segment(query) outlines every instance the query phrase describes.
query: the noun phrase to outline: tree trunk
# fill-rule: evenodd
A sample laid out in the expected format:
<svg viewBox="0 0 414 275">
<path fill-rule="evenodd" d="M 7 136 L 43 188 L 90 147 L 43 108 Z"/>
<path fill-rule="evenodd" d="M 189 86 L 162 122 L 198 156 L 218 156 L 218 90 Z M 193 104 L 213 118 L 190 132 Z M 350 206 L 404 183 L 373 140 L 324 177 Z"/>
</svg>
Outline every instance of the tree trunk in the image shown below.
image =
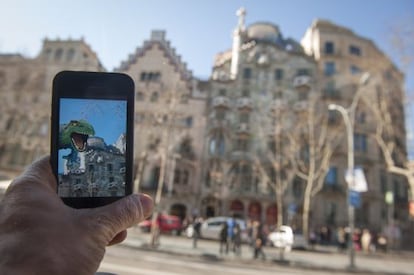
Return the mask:
<svg viewBox="0 0 414 275">
<path fill-rule="evenodd" d="M 303 235 L 307 240 L 307 238 L 309 235 L 309 216 L 310 210 L 311 194 L 311 190 L 312 184 L 309 184 L 309 181 L 306 187 L 303 204 L 302 221 L 302 229 Z"/>
</svg>

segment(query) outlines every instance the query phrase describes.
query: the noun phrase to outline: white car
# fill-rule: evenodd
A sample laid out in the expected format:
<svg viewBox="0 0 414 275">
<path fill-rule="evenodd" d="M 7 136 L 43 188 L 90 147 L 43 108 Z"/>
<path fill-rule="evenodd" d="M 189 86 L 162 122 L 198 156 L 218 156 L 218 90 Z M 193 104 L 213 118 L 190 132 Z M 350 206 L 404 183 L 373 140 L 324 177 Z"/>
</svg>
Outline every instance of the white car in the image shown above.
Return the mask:
<svg viewBox="0 0 414 275">
<path fill-rule="evenodd" d="M 219 240 L 220 236 L 220 232 L 224 223 L 233 218 L 231 217 L 223 217 L 215 217 L 209 218 L 202 222 L 200 229 L 201 238 Z M 247 242 L 248 238 L 245 221 L 241 219 L 236 218 L 235 221 L 239 224 L 241 231 L 241 236 L 242 242 Z M 187 227 L 186 233 L 187 237 L 191 238 L 194 233 L 193 227 L 191 225 Z"/>
<path fill-rule="evenodd" d="M 270 233 L 269 232 L 268 238 L 270 245 L 279 248 L 283 248 L 287 251 L 291 250 L 294 243 L 294 236 L 292 228 L 290 226 L 282 225 L 276 230 Z"/>
</svg>

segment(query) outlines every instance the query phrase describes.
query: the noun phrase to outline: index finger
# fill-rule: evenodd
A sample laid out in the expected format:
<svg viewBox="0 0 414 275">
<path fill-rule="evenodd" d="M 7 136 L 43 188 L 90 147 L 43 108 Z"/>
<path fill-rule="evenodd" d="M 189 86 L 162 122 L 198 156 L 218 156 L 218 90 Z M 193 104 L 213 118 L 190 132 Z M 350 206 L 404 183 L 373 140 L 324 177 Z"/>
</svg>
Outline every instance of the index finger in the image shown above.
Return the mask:
<svg viewBox="0 0 414 275">
<path fill-rule="evenodd" d="M 56 192 L 57 185 L 57 181 L 55 176 L 52 171 L 50 163 L 50 156 L 44 156 L 32 163 L 21 175 L 14 179 L 8 188 L 6 192 L 13 189 L 17 186 L 23 184 L 35 184 L 46 187 L 54 192 Z"/>
</svg>

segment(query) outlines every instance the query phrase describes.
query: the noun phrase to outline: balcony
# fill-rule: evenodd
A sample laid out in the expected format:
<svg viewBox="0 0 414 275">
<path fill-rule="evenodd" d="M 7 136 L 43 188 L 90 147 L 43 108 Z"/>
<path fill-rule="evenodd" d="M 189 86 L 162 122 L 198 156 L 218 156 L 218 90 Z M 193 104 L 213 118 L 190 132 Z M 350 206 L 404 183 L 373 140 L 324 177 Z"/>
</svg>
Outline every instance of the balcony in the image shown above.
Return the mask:
<svg viewBox="0 0 414 275">
<path fill-rule="evenodd" d="M 230 127 L 230 122 L 226 119 L 211 119 L 208 123 L 208 130 L 210 131 L 218 129 L 226 129 Z"/>
<path fill-rule="evenodd" d="M 304 75 L 298 75 L 300 76 L 296 76 L 293 81 L 293 86 L 296 88 L 305 87 L 310 88 L 311 78 L 310 76 Z"/>
<path fill-rule="evenodd" d="M 274 127 L 272 127 L 267 130 L 268 136 L 274 137 L 275 136 L 277 137 L 281 135 L 283 131 L 282 127 L 272 126 Z"/>
<path fill-rule="evenodd" d="M 227 108 L 230 107 L 230 102 L 228 98 L 226 97 L 220 96 L 213 98 L 213 104 L 212 102 L 213 107 L 223 107 Z"/>
<path fill-rule="evenodd" d="M 294 103 L 293 108 L 296 112 L 304 112 L 308 110 L 309 106 L 308 102 L 306 101 L 299 101 Z"/>
<path fill-rule="evenodd" d="M 237 108 L 242 109 L 252 109 L 253 107 L 252 100 L 250 98 L 244 97 L 242 98 L 237 99 L 236 104 Z"/>
<path fill-rule="evenodd" d="M 252 155 L 250 152 L 247 151 L 237 150 L 238 149 L 234 150 L 230 153 L 230 161 L 240 161 L 244 160 L 247 161 L 251 161 L 253 160 Z"/>
<path fill-rule="evenodd" d="M 246 123 L 241 123 L 237 126 L 236 131 L 239 134 L 248 134 L 250 130 L 249 127 L 250 126 Z"/>
<path fill-rule="evenodd" d="M 276 99 L 272 101 L 271 106 L 271 111 L 276 112 L 284 111 L 287 110 L 288 106 L 287 101 L 282 99 Z"/>
</svg>

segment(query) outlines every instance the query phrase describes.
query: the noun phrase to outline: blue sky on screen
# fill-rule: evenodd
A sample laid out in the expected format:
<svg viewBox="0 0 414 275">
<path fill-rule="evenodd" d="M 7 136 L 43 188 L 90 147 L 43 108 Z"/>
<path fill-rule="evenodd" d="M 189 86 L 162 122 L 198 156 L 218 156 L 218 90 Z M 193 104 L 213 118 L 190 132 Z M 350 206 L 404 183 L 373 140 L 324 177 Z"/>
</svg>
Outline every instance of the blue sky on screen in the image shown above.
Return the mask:
<svg viewBox="0 0 414 275">
<path fill-rule="evenodd" d="M 60 124 L 65 124 L 73 120 L 78 120 L 83 119 L 89 122 L 95 128 L 95 136 L 103 138 L 106 144 L 110 145 L 115 143 L 120 135 L 126 132 L 126 101 L 120 100 L 107 100 L 85 99 L 70 99 L 64 98 L 61 100 L 60 119 Z"/>
</svg>

